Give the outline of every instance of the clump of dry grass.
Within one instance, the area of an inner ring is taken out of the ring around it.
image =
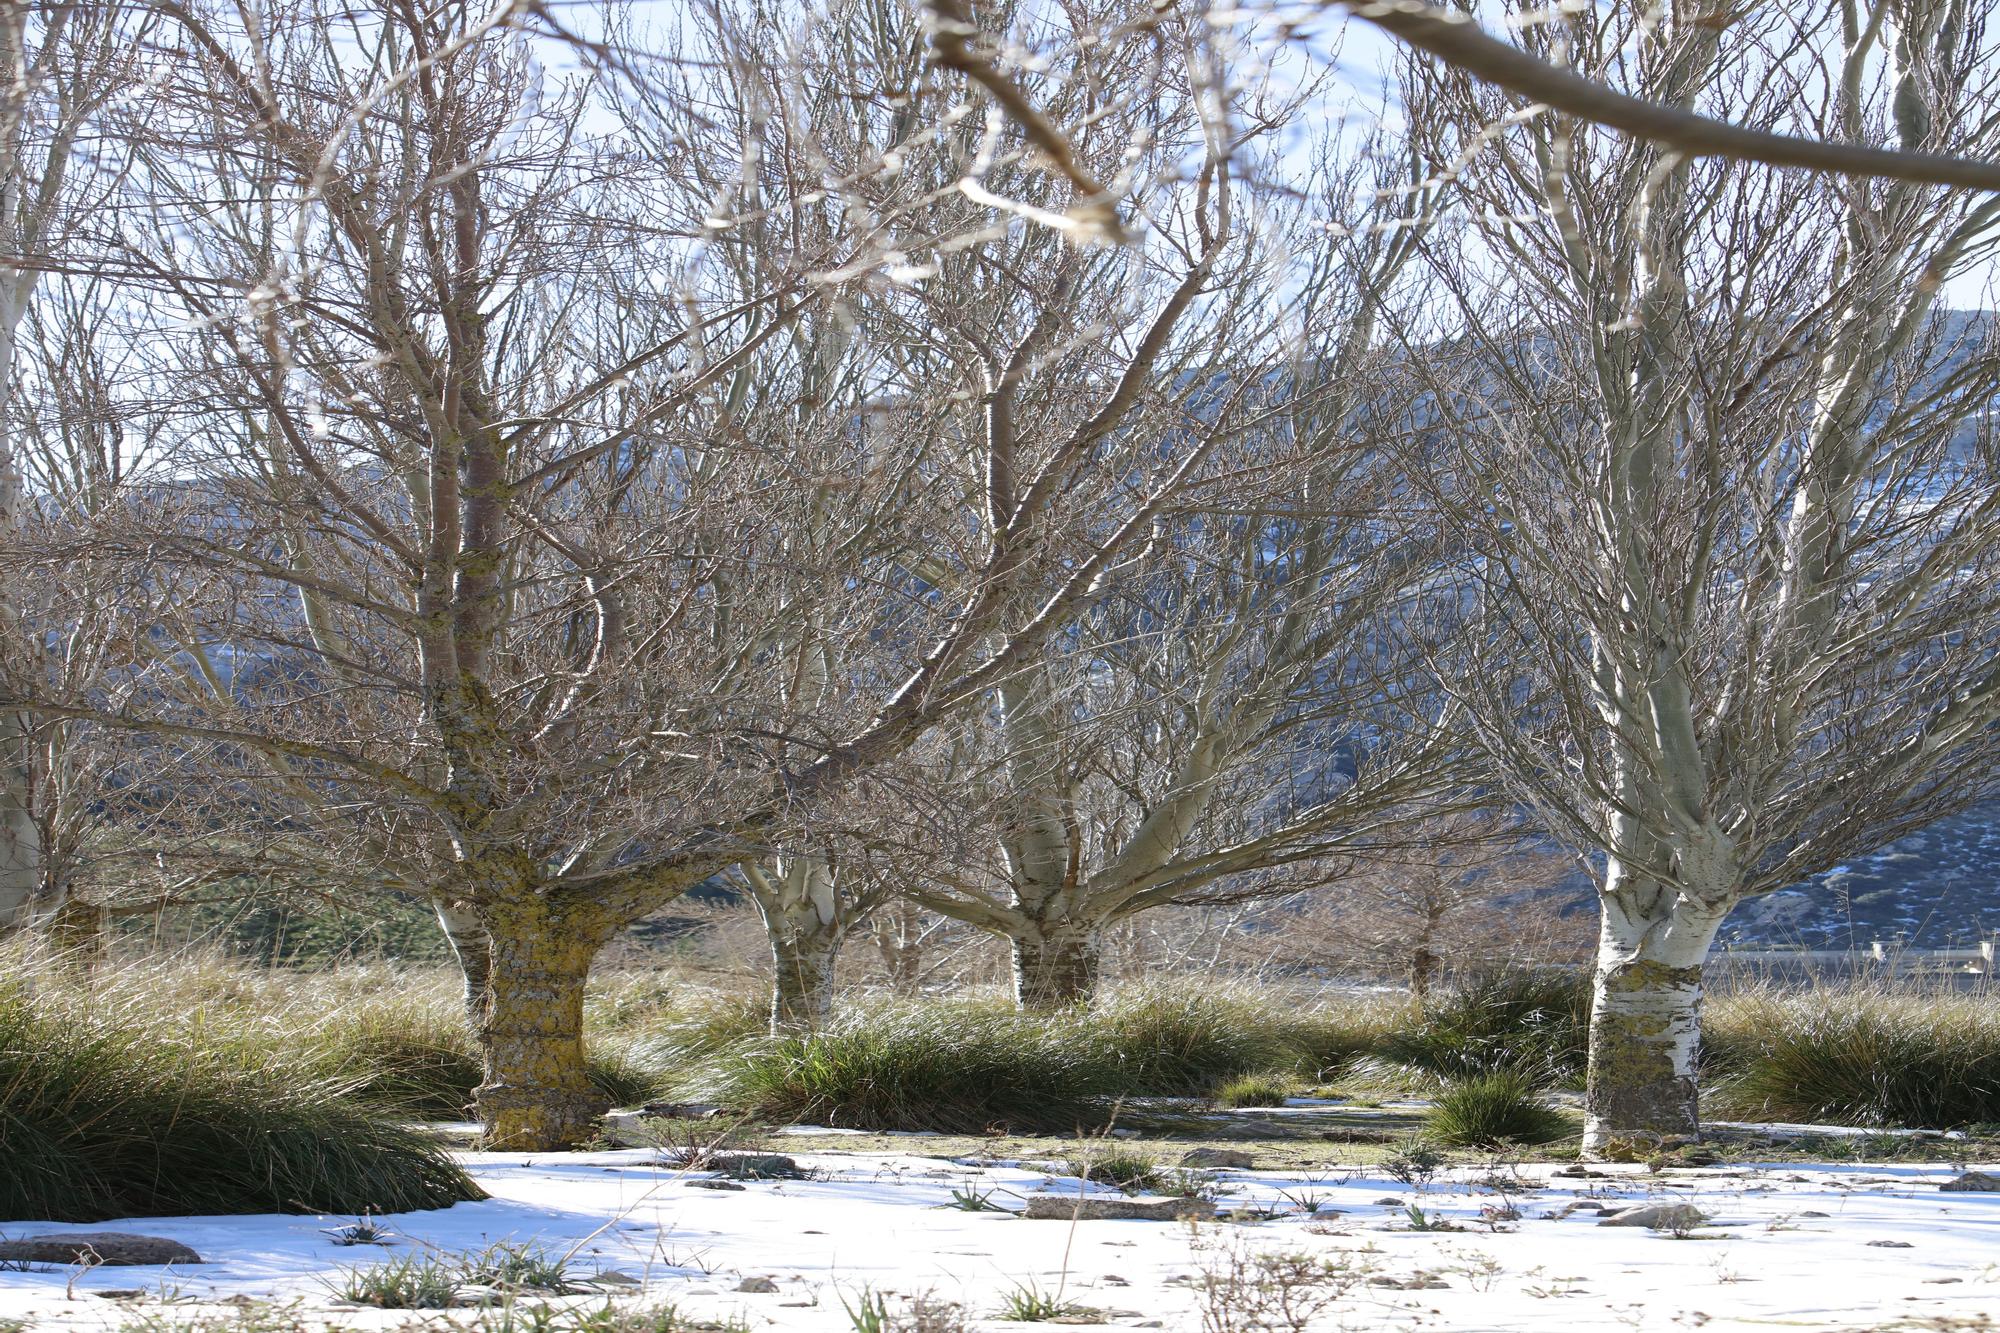
[[[1711,1073],[1710,1110],[1746,1118],[1888,1127],[1943,1128],[2000,1122],[2000,996],[1987,989],[1960,991],[1932,983],[1865,978],[1787,989],[1765,984],[1718,996],[1708,1007],[1703,1055]]]

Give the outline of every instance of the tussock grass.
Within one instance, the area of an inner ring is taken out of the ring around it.
[[[1128,1193],[1144,1193],[1159,1190],[1166,1182],[1166,1174],[1156,1160],[1144,1154],[1121,1148],[1110,1148],[1067,1160],[1063,1165],[1069,1175],[1117,1188]]]
[[[1822,986],[1804,992],[1757,988],[1722,997],[1709,1006],[1703,1054],[1710,1073],[1709,1111],[1742,1118],[1904,1128],[1944,1128],[2000,1122],[2000,995],[1896,986],[1878,982]]]
[[[1539,1099],[1534,1081],[1519,1068],[1503,1068],[1449,1082],[1436,1097],[1425,1123],[1425,1136],[1437,1143],[1455,1147],[1496,1147],[1508,1143],[1535,1144],[1551,1142],[1576,1133],[1576,1126]]]
[[[20,984],[0,989],[0,1210],[0,1216],[31,1220],[92,1221],[125,1216],[250,1212],[394,1212],[439,1207],[484,1196],[435,1140],[351,1096],[344,1084],[322,1078],[272,1047],[206,1025],[199,1013],[178,1013],[141,1003],[145,994],[110,986],[87,998]]]
[[[994,1006],[930,1004],[852,1010],[820,1034],[757,1041],[727,1052],[710,1065],[711,1094],[763,1117],[850,1128],[977,1134],[1001,1126],[1020,1132],[1067,1132],[1104,1121],[1100,1101],[1117,1093],[1120,1064],[1099,1033],[1080,1014],[1037,1019]]]
[[[1221,1081],[1259,1071],[1292,1066],[1304,1056],[1293,1022],[1269,995],[1260,995],[1246,987],[1201,988],[1183,984],[1146,986],[1115,993],[1106,1004],[1086,1019],[1124,1066],[1120,1090],[1130,1095],[1203,1095]]]
[[[31,973],[36,996],[186,1017],[208,1040],[253,1059],[284,1060],[303,1077],[341,1086],[360,1101],[416,1119],[464,1118],[483,1075],[476,1044],[464,1014],[458,977],[447,967],[404,968],[362,963],[325,971],[271,969],[220,958],[200,957],[102,968],[84,978],[51,968]],[[591,1079],[615,1105],[636,1105],[663,1095],[667,1085],[661,1066],[631,1033],[642,1025],[625,1019],[606,1023],[593,1037],[589,1057]]]
[[[1586,1064],[1590,1002],[1589,977],[1561,971],[1518,971],[1477,979],[1433,998],[1413,1022],[1384,1033],[1377,1048],[1379,1057],[1393,1065],[1441,1080],[1465,1080],[1503,1071],[1515,1071],[1536,1086],[1579,1084]]]
[[[1045,1016],[1023,1015],[999,1000],[851,1006],[827,1031],[811,1036],[741,1042],[712,1057],[683,1090],[688,1095],[719,1100],[762,1117],[874,1130],[927,1129],[950,1133],[1071,1132],[1107,1124],[1116,1098],[1207,1095],[1221,1083],[1262,1074],[1281,1100],[1290,1087],[1282,1071],[1320,1068],[1328,1031],[1281,994],[1240,987],[1152,986],[1113,993],[1100,1008]],[[1339,1030],[1355,1032],[1351,1018]]]

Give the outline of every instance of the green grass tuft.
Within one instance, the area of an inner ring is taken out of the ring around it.
[[[1288,1075],[1265,1073],[1239,1076],[1225,1081],[1215,1088],[1210,1097],[1220,1105],[1235,1108],[1275,1107],[1284,1105],[1292,1094],[1296,1084]]]
[[[1105,1120],[1103,1101],[1119,1091],[1119,1062],[1082,1017],[1035,1018],[980,1005],[907,1005],[849,1012],[820,1034],[755,1042],[721,1057],[714,1070],[716,1096],[767,1119],[882,1130],[922,1130],[974,1134],[1002,1126],[1018,1132],[1067,1132]]]
[[[1100,1184],[1109,1185],[1130,1193],[1154,1192],[1164,1184],[1165,1177],[1160,1165],[1150,1156],[1122,1149],[1111,1149],[1091,1155],[1069,1159],[1065,1164],[1069,1174]]]
[[[1138,1096],[1201,1095],[1223,1080],[1249,1073],[1294,1065],[1302,1055],[1281,1009],[1229,991],[1219,994],[1205,987],[1152,985],[1117,993],[1085,1023],[1099,1033],[1123,1068],[1117,1077],[1120,1093]]]
[[[1748,1118],[1879,1127],[1945,1129],[2000,1120],[2000,1011],[1991,995],[1896,993],[1880,988],[1853,987],[1786,994],[1756,992],[1727,998],[1712,1008],[1703,1055],[1714,1079],[1710,1107]]]
[[[1425,1122],[1425,1136],[1438,1143],[1456,1147],[1494,1147],[1509,1143],[1542,1144],[1569,1136],[1576,1127],[1540,1100],[1532,1079],[1519,1069],[1504,1068],[1450,1082],[1436,1098]]]
[[[1028,1322],[1075,1321],[1089,1318],[1094,1312],[1083,1306],[1064,1300],[1057,1294],[1043,1292],[1030,1282],[1014,1288],[1003,1297],[1000,1307],[993,1317],[1003,1322]]]
[[[1445,1080],[1460,1080],[1505,1070],[1517,1071],[1538,1086],[1579,1084],[1586,1062],[1590,1005],[1590,978],[1562,971],[1519,971],[1495,974],[1433,998],[1413,1025],[1387,1032],[1379,1043],[1379,1055],[1394,1064]]]
[[[278,1053],[206,1030],[195,1014],[170,1021],[162,1012],[119,1003],[116,990],[96,999],[0,987],[0,1160],[0,1217],[53,1221],[95,1221],[118,1217],[222,1213],[389,1213],[440,1207],[484,1196],[434,1139],[347,1095],[340,1084],[306,1075]]]
[[[460,1274],[452,1267],[430,1256],[414,1254],[372,1266],[346,1270],[332,1288],[339,1298],[360,1305],[389,1310],[422,1310],[450,1308],[463,1283]]]

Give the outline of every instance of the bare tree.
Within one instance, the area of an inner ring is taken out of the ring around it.
[[[104,478],[89,473],[106,462],[91,449],[61,457],[22,423],[50,404],[16,401],[24,370],[21,340],[45,272],[89,268],[97,256],[76,233],[115,188],[123,167],[111,136],[93,133],[94,122],[110,107],[139,93],[141,69],[135,51],[151,24],[103,8],[14,4],[0,9],[0,554],[24,562],[51,485],[89,507],[106,502]],[[38,734],[33,714],[11,705],[0,709],[0,934],[60,914],[66,898],[65,847],[50,843],[54,780],[63,743]],[[0,659],[13,679],[3,688],[17,698],[33,697],[54,655],[74,679],[93,650],[78,647],[65,626],[24,625],[23,591],[12,578],[0,591]]]
[[[1455,135],[1465,261],[1438,250],[1438,271],[1461,306],[1462,337],[1411,354],[1428,367],[1440,490],[1456,502],[1478,554],[1466,564],[1491,629],[1487,655],[1452,673],[1492,752],[1561,838],[1599,855],[1601,917],[1585,1145],[1594,1155],[1623,1156],[1697,1129],[1696,1067],[1702,964],[1731,907],[1883,843],[1993,790],[2000,516],[1984,413],[2000,378],[1989,321],[1937,311],[1939,286],[1992,243],[2000,203],[1939,188],[1815,178],[1691,161],[1547,115],[1492,135],[1504,109],[1475,80],[1445,71],[1412,111],[1417,123]],[[1745,124],[1807,124],[1846,141],[1991,158],[2000,90],[1988,30],[1957,2],[1851,0],[1815,17],[1685,6],[1659,22],[1597,11],[1532,31],[1538,51],[1630,85],[1646,101],[1674,107],[1726,106]]]
[[[1215,361],[1206,294],[1241,241],[1229,164],[1240,145],[1213,96],[1207,29],[1177,19],[1122,47],[1071,51],[1070,71],[1129,69],[1157,86],[1176,174],[1126,173],[1120,186],[1153,217],[1145,246],[1087,253],[1018,220],[1018,207],[1061,208],[1068,193],[951,79],[884,93],[863,121],[814,122],[810,63],[767,60],[757,11],[713,10],[701,54],[651,68],[650,133],[593,131],[590,80],[560,81],[488,10],[299,4],[252,14],[177,10],[180,67],[134,188],[158,226],[130,239],[126,342],[154,355],[155,410],[177,430],[179,482],[148,526],[98,538],[97,548],[187,577],[156,631],[171,644],[113,700],[47,696],[38,712],[156,738],[162,777],[205,795],[145,830],[185,853],[324,883],[423,893],[469,921],[485,1073],[478,1110],[494,1143],[553,1148],[591,1133],[598,1104],[581,1064],[581,999],[592,957],[623,926],[747,856],[764,856],[801,814],[900,753],[1038,651],[1191,482],[1208,475],[1216,433],[1160,428],[1183,417],[1161,385]],[[944,337],[902,326],[944,274],[970,291],[1004,286],[987,326]],[[800,692],[792,675],[815,637],[829,637],[826,689]],[[811,16],[795,37],[838,53],[858,29]],[[1086,325],[1070,324],[1074,289],[1120,294]],[[908,15],[882,8],[880,41],[909,45]]]
[[[989,855],[964,862],[920,853],[906,891],[928,907],[1006,937],[1015,955],[1017,997],[1026,1008],[1049,1008],[1089,999],[1096,987],[1103,931],[1140,911],[1231,895],[1290,893],[1340,854],[1409,837],[1417,808],[1455,797],[1467,774],[1463,738],[1445,725],[1443,697],[1424,688],[1418,639],[1449,632],[1456,602],[1433,596],[1440,557],[1435,530],[1377,434],[1400,428],[1398,411],[1382,400],[1384,351],[1376,338],[1384,302],[1402,299],[1398,280],[1424,231],[1427,201],[1422,160],[1379,162],[1376,140],[1316,182],[1331,215],[1312,217],[1301,232],[1332,240],[1304,241],[1274,229],[1266,247],[1297,262],[1297,309],[1272,305],[1255,286],[1230,290],[1232,357],[1215,379],[1182,377],[1190,422],[1232,431],[1226,471],[1191,494],[1071,630],[1000,684],[957,756],[963,812],[986,820]]]
[[[1273,961],[1323,968],[1333,962],[1405,979],[1414,1004],[1423,1005],[1437,980],[1451,973],[1584,961],[1591,932],[1564,921],[1566,881],[1574,890],[1575,861],[1534,845],[1490,817],[1463,814],[1427,825],[1422,845],[1355,860],[1337,880],[1282,903],[1257,925],[1284,940]]]

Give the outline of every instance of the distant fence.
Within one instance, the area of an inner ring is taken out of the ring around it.
[[[1751,973],[1789,979],[1826,975],[1843,976],[1874,974],[1898,977],[1931,977],[1974,985],[1996,976],[1996,959],[2000,957],[2000,940],[1989,939],[1969,948],[1918,949],[1895,942],[1876,942],[1865,949],[1837,950],[1775,949],[1719,949],[1711,956],[1711,966],[1729,975]]]

